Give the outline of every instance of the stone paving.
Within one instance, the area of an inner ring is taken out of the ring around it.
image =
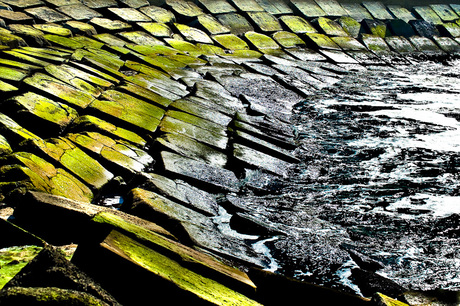
[[[222,228],[216,219],[232,217],[220,200],[222,196],[271,191],[260,182],[251,181],[248,174],[257,171],[263,177],[287,177],[292,164],[298,163],[290,120],[293,107],[319,89],[334,85],[349,71],[365,70],[369,66],[413,65],[420,61],[457,55],[460,51],[460,4],[406,7],[369,1],[358,4],[341,4],[334,0],[293,0],[286,2],[271,0],[148,0],[1,0],[0,5],[0,90],[3,96],[0,111],[0,194],[3,212],[9,212],[1,223],[4,233],[18,238],[0,244],[2,248],[34,243],[52,254],[55,245],[78,243],[71,269],[82,269],[105,289],[93,290],[68,276],[68,286],[52,280],[51,271],[43,272],[50,280],[37,283],[22,271],[2,291],[0,302],[35,296],[53,298],[49,288],[55,288],[61,303],[75,299],[75,292],[81,292],[82,305],[139,304],[146,299],[165,299],[172,303],[235,305],[276,304],[271,290],[288,290],[279,301],[294,301],[305,292],[312,294],[309,299],[323,299],[325,303],[403,305],[380,293],[362,298],[278,277],[259,270],[266,267],[266,259],[249,248],[242,237]],[[249,218],[250,227],[265,227]],[[46,259],[36,256],[36,265]],[[43,287],[31,293],[29,287]]]

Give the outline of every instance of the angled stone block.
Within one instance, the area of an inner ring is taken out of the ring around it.
[[[155,6],[151,5],[153,6],[147,6],[140,8],[140,11],[149,17],[156,22],[161,23],[171,23],[176,22],[176,18],[172,12],[163,8]]]
[[[10,67],[0,66],[0,78],[6,80],[17,82],[19,82],[25,78],[30,73],[26,70]]]
[[[97,33],[96,29],[91,25],[85,22],[77,21],[67,21],[65,24],[66,27],[70,28],[73,33],[78,34],[84,34],[85,36],[89,36],[96,35]]]
[[[114,7],[116,8],[108,8],[108,10],[119,18],[125,21],[126,22],[149,22],[153,21],[149,17],[137,10],[133,8],[118,8]]]
[[[366,47],[361,44],[357,39],[350,37],[331,37],[332,40],[340,47],[344,50],[347,51],[351,50],[352,51],[363,51],[367,50]]]
[[[177,154],[202,162],[204,162],[212,166],[223,168],[227,165],[227,155],[216,149],[198,140],[191,138],[185,134],[167,133],[155,139],[157,145],[166,150],[174,152]]]
[[[15,8],[23,9],[28,7],[39,6],[44,4],[43,1],[39,0],[4,0],[6,1],[1,1]]]
[[[354,38],[358,38],[359,35],[363,32],[362,25],[358,21],[351,17],[347,16],[343,16],[339,18],[336,21],[348,35]]]
[[[13,144],[14,143],[19,143],[26,140],[32,140],[36,139],[38,140],[42,138],[29,131],[21,126],[11,118],[4,114],[0,112],[0,130],[2,135],[7,139],[9,143]]]
[[[219,167],[212,166],[203,162],[196,161],[170,152],[162,151],[161,155],[166,171],[178,175],[184,179],[205,184],[217,190],[224,190],[233,192],[237,192],[239,188],[238,185],[239,181],[233,172]]]
[[[115,0],[81,0],[83,4],[93,9],[98,9],[116,6],[117,5],[117,1]]]
[[[279,45],[271,38],[270,37],[260,33],[254,32],[248,32],[244,34],[244,35],[249,42],[257,49],[261,52],[264,53],[270,53],[273,51],[279,50],[281,49]]]
[[[331,49],[340,50],[340,47],[335,43],[327,36],[323,34],[313,33],[306,33],[305,36],[307,40],[304,41],[307,43],[307,46],[310,46],[315,49]]]
[[[423,20],[411,20],[409,23],[413,28],[417,35],[430,38],[434,36],[440,36],[439,30],[436,27],[433,23]]]
[[[336,0],[315,0],[315,1],[326,14],[326,16],[333,17],[338,17],[347,15],[347,13],[342,7]]]
[[[224,34],[220,35],[216,35],[212,38],[224,48],[230,50],[249,50],[249,47],[246,42],[241,39],[237,36],[233,34]]]
[[[37,46],[43,46],[48,44],[44,37],[44,33],[30,25],[22,24],[10,24],[9,27],[13,34],[17,35],[23,38],[27,44],[31,44]]]
[[[50,6],[61,7],[59,6],[71,5],[78,4],[79,2],[79,0],[43,0],[47,3],[52,5]]]
[[[148,22],[150,23],[138,23],[139,27],[140,26],[154,37],[172,37],[173,33],[173,31],[166,24],[162,23],[152,23]]]
[[[29,24],[33,23],[33,18],[30,16],[22,12],[16,12],[8,10],[2,10],[4,9],[0,10],[0,18],[4,19],[7,23],[14,23]]]
[[[366,33],[384,38],[391,35],[386,23],[380,20],[370,19],[363,19],[361,23]]]
[[[90,20],[90,24],[91,24],[103,30],[101,31],[117,31],[129,29],[133,26],[127,23],[120,20],[113,20],[106,18],[101,18],[97,17]]]
[[[56,11],[48,7],[44,6],[42,7],[31,8],[25,9],[25,12],[31,15],[40,20],[47,22],[59,22],[68,21],[72,19],[66,15]]]
[[[388,11],[384,4],[380,2],[376,1],[364,1],[362,4],[369,12],[375,19],[384,20],[393,19],[393,17]]]
[[[12,34],[11,31],[5,30],[7,29],[0,28],[0,46],[6,46],[11,48],[15,48],[23,46],[27,46],[27,44],[23,38],[19,36]],[[9,51],[4,51],[7,52]]]
[[[124,39],[124,40],[129,41],[134,44],[141,45],[151,46],[152,45],[164,45],[164,42],[143,31],[131,31],[127,32],[122,32],[117,34]]]
[[[460,37],[460,25],[456,24],[458,23],[451,22],[447,22],[440,25],[439,24],[437,28],[442,36],[451,37],[455,37],[453,38]]]
[[[422,52],[428,55],[441,55],[445,53],[433,42],[433,41],[426,37],[414,36],[408,38],[418,51]]]
[[[255,0],[265,11],[273,15],[279,15],[292,14],[293,12],[291,8],[289,6],[287,2],[280,1],[276,0]]]
[[[214,122],[192,114],[184,112],[173,110],[168,110],[165,115],[191,124],[197,126],[201,128],[209,131],[218,135],[225,136],[227,135],[227,131],[226,127]]]
[[[445,4],[432,4],[430,6],[441,19],[444,22],[452,22],[460,18],[460,17],[449,5]]]
[[[300,37],[293,33],[285,31],[281,31],[274,33],[272,36],[274,40],[284,48],[291,48],[300,47],[305,45],[305,43]]]
[[[58,7],[57,10],[75,20],[88,20],[97,17],[101,17],[102,15],[96,11],[82,4],[72,4],[74,5],[69,5]]]
[[[47,75],[41,73],[37,73],[30,77],[25,79],[24,82],[29,85],[46,93],[54,96],[61,99],[66,102],[70,104],[79,108],[83,109],[90,105],[95,98],[88,93],[84,91],[79,90],[59,80]]]
[[[280,19],[286,27],[288,27],[290,31],[291,31],[297,34],[308,33],[317,33],[317,29],[311,25],[308,21],[303,18],[299,16],[289,15],[285,15],[287,16],[281,16]]]
[[[454,11],[456,14],[460,16],[460,4],[450,4],[450,6]]]
[[[175,15],[175,16],[179,18],[178,22],[180,22],[180,18],[190,19],[191,18],[196,17],[204,13],[196,4],[191,1],[181,0],[166,0],[167,5]]]
[[[441,19],[431,7],[427,6],[414,6],[413,9],[414,14],[425,21],[432,23],[436,25],[439,25],[443,23]]]
[[[403,7],[400,5],[388,5],[387,7],[390,12],[398,19],[400,19],[406,22],[408,22],[411,20],[415,20],[416,18],[407,8]]]
[[[360,22],[364,19],[372,19],[373,17],[369,12],[368,10],[358,3],[342,3],[341,5],[348,14],[351,17],[357,21]]]
[[[141,7],[149,6],[149,1],[145,0],[120,0],[120,2],[127,6],[131,7],[129,8],[133,8],[137,9]]]
[[[260,31],[265,32],[270,32],[281,31],[282,29],[281,25],[278,21],[277,18],[270,14],[266,12],[248,12],[248,15],[251,20],[255,23]]]
[[[254,29],[252,25],[250,24],[248,20],[240,14],[234,13],[227,13],[225,14],[221,14],[217,16],[217,18],[221,24],[230,28],[232,34],[239,35],[243,34],[249,31],[253,31]]]
[[[440,48],[442,50],[447,53],[454,54],[458,54],[460,51],[460,44],[451,38],[447,37],[445,37],[433,36],[433,39],[435,42]]]
[[[340,25],[340,24],[328,18],[324,17],[320,17],[313,20],[312,23],[316,25],[318,27],[317,28],[321,29],[323,33],[329,36],[348,36],[348,34]]]
[[[241,11],[244,12],[261,12],[265,10],[254,0],[227,0],[229,1],[237,8]]]
[[[386,54],[390,52],[391,51],[389,47],[383,38],[379,36],[367,34],[363,34],[362,36],[362,40],[363,42],[369,50],[377,54]]]
[[[402,36],[407,38],[411,36],[415,35],[415,31],[413,29],[408,23],[401,19],[394,19],[387,22],[387,27],[391,32],[393,35],[398,36]]]
[[[399,36],[392,36],[384,38],[386,42],[390,47],[391,49],[400,54],[405,55],[414,54],[418,53],[417,49],[413,46],[407,38]]]
[[[229,125],[232,120],[230,116],[223,114],[217,111],[194,102],[190,100],[181,99],[175,101],[170,104],[170,107],[202,118],[208,120],[225,127]]]
[[[181,35],[185,37],[185,39],[193,43],[201,43],[212,44],[212,41],[210,37],[204,32],[203,31],[193,27],[188,26],[183,24],[175,23],[174,25]]]
[[[230,33],[230,28],[227,27],[220,23],[214,16],[206,14],[197,17],[197,22],[200,26],[201,28],[205,30],[208,34],[213,35],[223,34]]]
[[[326,13],[317,5],[315,1],[311,0],[291,0],[291,4],[293,5],[294,11],[299,13],[304,17],[309,18],[313,18],[317,17],[326,16]]]

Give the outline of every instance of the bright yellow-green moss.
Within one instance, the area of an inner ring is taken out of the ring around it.
[[[273,38],[282,46],[285,48],[293,48],[298,46],[305,45],[305,42],[301,39],[295,34],[290,32],[284,31],[280,31],[273,34]]]
[[[291,31],[298,34],[303,33],[317,33],[317,30],[307,21],[301,17],[300,16],[286,15],[285,16],[281,16],[280,19]]]
[[[213,39],[219,43],[223,48],[230,50],[249,50],[249,47],[246,42],[241,39],[237,36],[233,34],[223,34],[221,35],[217,35],[213,36]]]
[[[46,23],[44,24],[34,24],[33,27],[44,32],[61,36],[68,37],[72,35],[72,31],[68,29],[56,24],[50,23]]]
[[[0,250],[0,289],[2,289],[5,285],[8,282],[26,265],[42,250],[42,247],[36,246],[17,246],[1,249]]]

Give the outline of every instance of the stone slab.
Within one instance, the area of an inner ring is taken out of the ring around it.
[[[304,41],[307,43],[307,46],[311,46],[315,49],[327,49],[340,50],[342,49],[327,36],[323,34],[313,33],[306,33],[305,36],[308,39]]]
[[[60,22],[67,21],[71,20],[71,18],[46,6],[41,7],[31,8],[25,9],[25,12],[31,15],[40,20],[47,22]]]
[[[187,180],[190,180],[210,185],[218,190],[224,190],[234,192],[238,191],[238,185],[239,181],[233,172],[225,169],[209,165],[203,162],[196,161],[170,152],[162,151],[161,155],[166,171],[180,176]]]
[[[460,44],[456,42],[456,41],[449,37],[445,37],[433,36],[433,39],[435,42],[440,48],[442,50],[447,53],[454,54],[459,54],[460,52]]]
[[[208,34],[213,35],[223,34],[230,33],[230,28],[227,27],[220,23],[214,16],[206,14],[204,14],[197,17],[197,21],[201,28],[205,30]]]
[[[103,18],[97,17],[90,20],[90,24],[91,24],[100,28],[107,31],[116,31],[130,29],[132,26],[129,24],[120,20],[112,20],[107,18]]]
[[[443,23],[441,19],[436,13],[430,6],[417,6],[413,7],[413,12],[422,19],[428,22],[432,23],[436,25],[439,25]]]
[[[224,48],[230,50],[249,50],[249,47],[247,43],[237,36],[233,34],[224,34],[220,35],[216,35],[212,38]]]
[[[417,49],[413,46],[407,38],[398,36],[391,36],[385,38],[386,43],[390,46],[391,49],[403,55],[415,54],[417,53]]]
[[[102,17],[102,15],[98,12],[82,4],[75,4],[73,5],[69,5],[58,7],[57,10],[75,20],[88,20],[97,17]]]
[[[452,22],[460,18],[460,17],[449,5],[445,4],[432,4],[430,6],[441,19],[444,22]]]
[[[383,3],[376,1],[364,1],[362,4],[369,12],[375,19],[386,20],[393,19],[393,17],[388,11],[386,7]]]
[[[145,0],[119,0],[120,2],[129,7],[132,8],[139,9],[137,8],[148,6],[150,5],[149,1]]]
[[[185,39],[193,43],[199,43],[212,44],[213,42],[211,38],[203,31],[199,29],[182,24],[177,23],[173,23],[176,28]]]
[[[342,28],[340,24],[328,18],[324,17],[319,17],[313,20],[312,19],[312,23],[317,26],[318,29],[321,29],[322,33],[324,33],[329,36],[348,36],[348,33]]]
[[[254,0],[227,0],[229,1],[237,8],[241,11],[244,12],[261,12],[265,10]]]
[[[281,25],[278,21],[277,18],[270,14],[266,12],[248,12],[248,17],[256,24],[258,29],[263,32],[270,32],[281,31],[282,29]]]
[[[217,16],[217,18],[221,24],[230,28],[232,34],[239,35],[243,34],[249,31],[253,31],[254,29],[253,27],[247,19],[240,14],[234,13],[228,13],[224,14],[221,14]]]
[[[416,18],[408,9],[400,5],[388,5],[387,7],[390,12],[398,19],[405,20],[403,21],[407,22],[411,20],[415,20]]]
[[[409,21],[409,23],[413,28],[417,35],[430,38],[434,36],[440,36],[439,30],[436,27],[433,23],[423,20],[413,20]]]
[[[272,36],[275,41],[284,48],[294,48],[298,47],[305,46],[305,43],[300,37],[293,33],[285,31],[281,31],[274,33]]]
[[[318,32],[316,28],[310,24],[310,22],[299,16],[291,15],[285,15],[287,16],[282,16],[279,18],[284,25],[289,28],[289,30],[297,34],[308,33],[316,33]]]
[[[2,10],[4,9],[0,10],[0,18],[4,19],[6,22],[11,23],[20,23],[25,24],[29,23],[29,24],[33,22],[33,18],[30,16],[22,12],[16,12],[8,10]]]
[[[456,23],[452,22],[446,22],[437,27],[441,35],[443,36],[457,38],[455,37],[460,37],[460,25]]]
[[[347,15],[347,13],[342,7],[336,0],[315,0],[315,1],[318,5],[326,14],[326,16],[334,17],[338,17]]]
[[[198,7],[195,3],[190,1],[174,0],[166,0],[166,4],[177,17],[187,18],[191,18],[196,17],[204,13],[201,8]],[[180,22],[180,20],[177,21]]]
[[[119,18],[127,22],[149,22],[153,21],[149,17],[137,10],[133,8],[118,8],[114,7],[116,8],[108,8],[108,10]]]
[[[225,127],[229,125],[232,120],[232,117],[228,116],[210,108],[205,107],[199,104],[189,100],[182,99],[174,101],[170,105],[170,107],[202,118],[208,120]]]
[[[302,16],[308,18],[306,19],[317,17],[326,16],[326,13],[317,5],[315,1],[311,0],[291,0],[291,4],[293,5],[294,11],[300,13]]]
[[[156,22],[161,23],[171,23],[176,22],[176,18],[172,12],[163,8],[155,6],[151,5],[153,6],[147,6],[140,8],[140,11],[144,14],[149,17]]]
[[[367,50],[366,47],[361,44],[357,39],[350,37],[331,37],[332,40],[340,47],[344,50],[347,51],[351,50],[354,51],[363,51]]]
[[[391,34],[386,23],[381,20],[373,19],[364,19],[361,23],[366,33],[384,38],[391,35]]]
[[[293,12],[292,10],[286,2],[275,0],[255,0],[265,11],[273,15],[281,15],[292,14]]]
[[[13,7],[14,8],[18,8],[22,9],[35,6],[39,6],[44,4],[43,1],[39,0],[4,0],[6,1],[1,1]]]
[[[412,36],[415,35],[415,31],[413,29],[408,23],[401,19],[394,19],[387,22],[387,27],[391,32],[394,36],[402,36],[407,38]]]
[[[127,41],[129,41],[134,44],[141,45],[151,46],[152,45],[164,45],[164,43],[162,40],[158,39],[144,31],[130,31],[126,32],[122,32],[117,34],[122,38]]]
[[[409,38],[410,42],[420,51],[426,54],[431,55],[440,55],[444,53],[433,41],[425,37],[415,36],[413,36]]]
[[[369,11],[358,3],[342,3],[341,5],[348,14],[348,15],[354,19],[359,22],[363,20],[364,19],[371,19],[373,18]]]
[[[83,4],[89,7],[94,9],[98,9],[116,6],[117,5],[117,1],[115,0],[81,0]]]

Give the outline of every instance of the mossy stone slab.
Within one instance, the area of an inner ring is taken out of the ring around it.
[[[363,1],[362,5],[366,8],[373,17],[373,18],[381,20],[386,20],[393,19],[393,17],[388,11],[385,5],[382,3],[378,1]]]
[[[140,11],[149,17],[153,20],[158,23],[162,23],[166,24],[176,22],[176,19],[174,14],[170,11],[160,7],[151,5],[153,6],[147,6],[140,8]]]
[[[66,37],[61,36],[52,34],[45,34],[44,37],[47,41],[51,43],[51,45],[55,45],[66,48],[75,49],[83,48],[84,46],[83,44],[79,43],[79,42]]]
[[[185,178],[196,182],[197,181],[214,187],[218,190],[222,190],[237,192],[238,190],[238,180],[233,172],[219,167],[209,165],[209,164],[188,158],[169,152],[163,151],[161,155],[165,168],[165,170]]]
[[[34,134],[21,126],[11,118],[1,113],[0,114],[0,130],[2,134],[7,138],[10,143],[19,143],[25,140],[40,139],[40,137]]]
[[[281,25],[276,17],[266,12],[248,12],[247,14],[251,20],[255,23],[260,31],[265,32],[272,32],[279,31],[283,30]]]
[[[32,127],[41,121],[34,120],[33,116],[36,117],[47,122],[51,130],[63,131],[68,125],[78,117],[78,114],[76,110],[62,103],[57,102],[32,92],[27,92],[25,94],[11,98],[7,103],[15,103],[18,115],[21,114],[22,119],[28,121],[24,124]],[[40,129],[45,130],[46,124]]]
[[[400,5],[388,5],[387,7],[388,9],[396,18],[404,21],[407,22],[411,20],[415,20],[416,18],[408,9]]]
[[[209,145],[214,147],[218,149],[225,150],[227,147],[228,142],[228,138],[220,134],[215,133],[198,126],[192,124],[178,119],[173,117],[165,116],[160,124],[160,130],[166,133],[183,134],[195,140]]]
[[[77,62],[71,62],[73,66],[74,66],[78,69],[84,70],[85,72],[96,75],[98,77],[106,80],[115,84],[121,83],[120,82],[120,80],[100,70],[90,66]]]
[[[364,19],[372,19],[373,17],[369,12],[368,10],[358,3],[342,3],[341,5],[348,14],[351,17],[359,22]]]
[[[218,215],[219,205],[216,200],[216,196],[209,193],[180,180],[175,180],[153,173],[149,173],[145,175],[148,177],[148,181],[145,186],[149,189],[172,200],[209,216],[214,216]]]
[[[254,31],[254,29],[250,22],[246,19],[243,15],[235,13],[224,13],[226,14],[221,14],[217,15],[217,18],[221,24],[230,28],[232,34],[239,35],[241,35],[249,31]]]
[[[103,88],[108,88],[114,86],[114,83],[111,82],[107,80],[92,73],[90,73],[86,72],[81,69],[78,69],[71,66],[67,64],[63,64],[58,66],[54,66],[56,70],[62,71],[62,73],[66,73],[67,74],[71,77],[76,77],[81,79],[87,81],[87,82]]]
[[[273,15],[283,15],[292,14],[293,12],[291,8],[289,7],[288,3],[282,2],[284,1],[272,0],[255,0],[265,11]]]
[[[44,6],[39,7],[29,8],[25,9],[25,12],[35,17],[36,18],[45,22],[62,22],[71,20],[71,18],[70,17],[55,10],[51,8]]]
[[[152,19],[139,11],[133,8],[120,8],[114,7],[112,8],[108,8],[108,10],[119,18],[127,22],[150,22],[153,20]]]
[[[183,85],[173,80],[165,79],[159,79],[143,74],[137,74],[139,75],[131,76],[127,77],[127,81],[131,82],[145,88],[158,94],[169,100],[175,100],[187,95],[189,93],[183,86]]]
[[[149,5],[149,1],[145,0],[120,0],[123,4],[132,8],[136,8],[137,9],[141,7],[147,6]]]
[[[460,37],[460,25],[456,24],[458,23],[451,22],[447,22],[440,25],[438,25],[438,31],[439,29],[441,35],[444,36],[448,37],[452,37],[457,38],[455,37]]]
[[[82,0],[81,2],[85,5],[91,8],[96,9],[106,8],[108,7],[117,6],[117,1],[115,0]]]
[[[94,98],[91,94],[77,89],[61,81],[50,76],[46,75],[42,73],[36,73],[31,77],[24,79],[24,82],[29,85],[61,99],[79,108],[83,109],[89,106],[93,102]]]
[[[143,148],[146,144],[146,140],[135,133],[126,129],[117,126],[111,123],[90,115],[79,116],[73,123],[72,126],[72,131],[93,131],[98,132],[104,134],[109,134],[112,138],[117,139],[121,139],[127,141],[136,145]]]
[[[133,173],[141,173],[147,166],[153,162],[153,158],[144,151],[128,143],[118,140],[114,140],[111,138],[95,132],[84,132],[77,134],[71,133],[66,135],[66,138],[86,149],[96,154],[102,158],[120,167]]]
[[[96,35],[97,33],[96,29],[91,24],[84,22],[71,20],[73,21],[68,21],[63,25],[66,27],[70,28],[73,33],[76,34],[82,34],[88,36]]]
[[[347,16],[342,16],[336,20],[337,22],[348,35],[355,38],[358,38],[359,34],[362,32],[362,28],[361,23],[351,17]]]
[[[413,11],[416,15],[417,16],[426,21],[432,23],[436,25],[440,25],[443,24],[442,20],[430,6],[413,6]]]
[[[272,50],[281,49],[280,47],[273,39],[266,35],[260,33],[254,32],[248,32],[244,35],[248,41],[257,49],[263,53],[270,52],[266,50]]]
[[[18,82],[25,78],[28,75],[28,71],[20,69],[10,67],[0,66],[0,78],[3,79]]]
[[[314,62],[320,61],[324,61],[327,59],[326,58],[317,52],[311,49],[305,48],[294,48],[290,49],[286,49],[285,51],[289,54],[293,56],[295,58],[304,61],[316,61]]]
[[[295,10],[296,13],[300,13],[303,17],[310,18],[318,17],[322,16],[326,16],[326,13],[317,5],[315,1],[311,0],[291,0],[291,4],[294,6]]]
[[[192,114],[180,111],[172,110],[171,109],[166,112],[165,116],[168,116],[191,124],[219,135],[227,136],[226,127],[204,118],[196,116]]]
[[[6,0],[1,2],[8,4],[13,7],[23,9],[28,7],[39,6],[45,4],[40,0]]]
[[[198,3],[212,14],[220,14],[234,12],[238,11],[228,2],[229,1],[224,0],[198,0]]]
[[[9,154],[13,152],[11,147],[6,138],[2,135],[0,135],[0,155],[2,155]]]
[[[43,32],[35,28],[31,25],[21,24],[10,24],[9,27],[13,34],[15,34],[21,37],[29,44],[31,44],[41,46],[45,45],[47,43],[43,36],[44,34]]]
[[[220,44],[223,48],[230,50],[249,50],[249,47],[247,43],[237,36],[233,34],[224,34],[220,35],[214,35],[213,38],[216,42]]]
[[[363,42],[369,50],[377,54],[385,54],[390,52],[390,49],[383,38],[379,36],[367,34],[363,34],[362,36],[362,40]]]
[[[181,304],[185,302],[184,294],[187,296],[187,301],[191,303],[229,304],[242,305],[260,305],[260,304],[235,291],[232,290],[213,280],[187,269],[177,262],[168,257],[153,250],[113,230],[110,235],[100,245],[118,256],[121,255],[123,259],[131,262],[135,265],[150,272],[152,277],[161,289],[162,286],[167,286],[166,288],[174,287],[177,292],[170,297],[172,302]]]
[[[456,14],[460,16],[460,4],[455,4],[451,3],[450,6],[454,11]]]
[[[169,27],[169,26],[163,23],[159,23],[155,22],[156,23],[138,23],[139,27],[140,26],[154,37],[172,37],[173,33],[173,32]]]
[[[354,51],[363,51],[367,50],[366,47],[361,44],[357,39],[350,37],[331,37],[332,40],[345,51],[351,50]]]
[[[146,101],[155,105],[157,105],[161,107],[166,108],[172,103],[172,100],[168,99],[157,93],[151,90],[141,86],[135,84],[130,82],[126,82],[125,84],[118,87],[118,88],[123,90],[127,92],[132,95],[137,96]]]
[[[101,17],[102,15],[98,12],[82,4],[78,3],[78,4],[67,5],[58,7],[57,10],[75,20],[88,20],[97,17]]]
[[[96,100],[92,103],[91,108],[95,109],[112,117],[115,119],[128,123],[145,130],[149,132],[155,132],[160,121],[157,117],[161,118],[164,112],[164,111],[159,108],[144,101],[131,97],[128,99],[104,100]],[[122,97],[128,97],[130,96],[120,93],[116,95]]]
[[[197,21],[198,23],[208,34],[213,35],[223,34],[230,33],[230,28],[227,27],[220,23],[214,16],[208,14],[204,14],[197,17]]]
[[[0,46],[7,46],[11,48],[15,48],[23,46],[27,46],[27,44],[23,38],[19,36],[13,34],[12,35],[10,31],[2,30],[2,28],[0,28]]]
[[[91,24],[104,30],[109,31],[117,31],[130,29],[132,27],[129,23],[119,20],[113,20],[106,18],[95,17],[90,20],[90,24]]]
[[[413,54],[417,53],[417,49],[413,46],[407,38],[398,36],[391,36],[385,38],[386,43],[390,46],[391,49],[399,53],[404,55],[407,54]]]
[[[304,41],[307,43],[307,46],[311,46],[315,49],[324,49],[341,50],[341,48],[327,36],[323,34],[315,33],[306,33],[305,36],[307,40]]]
[[[324,17],[318,17],[312,21],[312,23],[317,25],[317,27],[321,29],[323,33],[324,33],[329,36],[348,36],[348,34],[340,25],[340,24],[328,18]]]
[[[185,39],[193,43],[202,43],[211,44],[213,43],[211,39],[206,33],[199,29],[182,24],[176,23],[174,25],[176,28]]]
[[[27,47],[23,47],[19,49],[13,49],[14,51],[15,52],[23,54],[29,56],[52,63],[62,63],[67,61],[68,59],[69,54],[65,54],[65,56],[61,56],[61,54],[55,55],[45,51],[47,49],[35,48]]]
[[[230,1],[232,3],[234,7],[235,7],[242,12],[261,12],[265,10],[254,0],[227,0]]]
[[[94,189],[100,189],[110,181],[115,176],[106,169],[97,161],[80,149],[68,139],[62,138],[53,138],[46,141],[37,140],[33,141],[34,146],[46,155],[55,160]]]
[[[305,33],[316,33],[318,32],[316,28],[309,23],[308,21],[303,18],[299,16],[291,15],[285,15],[287,16],[282,16],[279,18],[283,23],[283,24],[289,28],[289,30],[293,32],[298,34]]]
[[[195,3],[191,1],[173,0],[166,0],[166,5],[173,11],[176,16],[180,16],[183,18],[191,18],[196,17],[204,13]]]
[[[63,69],[60,69],[60,67],[55,65],[48,65],[45,69],[49,74],[57,79],[62,80],[67,84],[72,86],[82,91],[87,93],[96,98],[101,94],[101,90],[80,78],[74,75],[67,70]]]
[[[55,195],[62,196],[67,198],[85,203],[89,203],[93,198],[93,194],[87,186],[67,171],[61,168],[55,168],[52,164],[37,156],[31,153],[25,152],[17,152],[10,158],[27,168],[23,168],[24,174],[28,177],[33,189]]]
[[[217,167],[224,168],[227,163],[227,155],[216,149],[210,146],[195,139],[190,138],[186,134],[166,133],[159,137],[155,140],[157,144],[166,149],[181,155],[198,161],[205,162],[210,165]]]
[[[272,36],[275,41],[284,48],[293,48],[298,47],[305,46],[305,43],[300,37],[293,33],[285,31],[281,31],[274,33]]]
[[[43,0],[52,6],[58,7],[68,5],[78,4],[79,2],[79,0]]]
[[[110,46],[120,47],[124,47],[125,45],[129,44],[128,42],[124,40],[109,33],[101,33],[103,34],[98,34],[91,36],[94,38]]]
[[[365,19],[361,22],[363,26],[363,27],[366,31],[366,33],[384,38],[388,36],[391,36],[390,30],[388,28],[386,23],[380,20],[369,19]]]

